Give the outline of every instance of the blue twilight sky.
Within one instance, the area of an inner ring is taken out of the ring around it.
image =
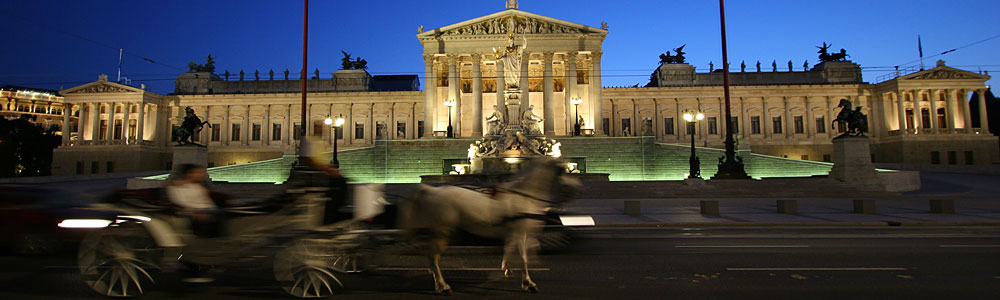
[[[254,70],[260,70],[262,79],[268,71],[298,70],[301,65],[302,0],[241,1],[199,1],[187,0],[153,1],[0,0],[0,34],[4,41],[0,51],[0,85],[10,84],[52,89],[67,88],[95,80],[102,72],[115,79],[118,62],[118,48],[125,48],[122,76],[150,86],[152,91],[165,94],[173,91],[173,80],[192,59],[202,63],[207,53],[217,57],[217,73],[246,71],[250,79]],[[945,59],[949,65],[976,72],[983,70],[1000,76],[1000,27],[992,25],[1000,0],[931,1],[927,0],[843,0],[839,1],[771,0],[738,1],[727,1],[727,25],[730,61],[737,72],[741,60],[746,60],[749,71],[759,59],[767,72],[773,59],[778,61],[779,70],[785,70],[790,59],[798,71],[806,59],[811,65],[817,62],[816,46],[829,41],[835,50],[846,48],[853,61],[863,66],[866,82],[876,82],[879,76],[890,73],[893,66],[918,66],[917,35],[921,34],[925,58],[958,47],[954,52],[926,59],[928,67],[938,59]],[[718,2],[709,0],[672,1],[658,0],[522,0],[520,10],[596,27],[606,20],[611,30],[604,43],[603,69],[605,86],[645,85],[661,53],[685,43],[689,62],[705,72],[710,61],[721,67]],[[318,67],[325,78],[339,67],[340,49],[366,59],[372,75],[423,73],[422,49],[415,36],[419,24],[430,30],[503,10],[505,0],[459,0],[413,1],[391,0],[353,1],[313,0],[310,4],[309,48],[309,71]]]

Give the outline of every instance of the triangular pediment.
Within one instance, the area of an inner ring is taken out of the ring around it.
[[[418,33],[417,38],[428,38],[440,36],[474,36],[507,35],[512,22],[515,34],[594,34],[607,35],[607,29],[596,28],[553,18],[530,13],[515,9],[508,9],[496,13],[447,26]]]
[[[141,93],[146,92],[141,89],[104,80],[99,80],[90,83],[60,91],[61,95],[73,94],[75,93],[79,94],[90,93]]]
[[[940,66],[935,68],[900,77],[900,79],[907,80],[940,80],[944,79],[949,80],[953,80],[957,79],[962,80],[988,80],[989,76],[954,68],[945,66]]]

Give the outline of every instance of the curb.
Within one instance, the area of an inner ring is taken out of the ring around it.
[[[1000,221],[962,222],[945,222],[923,221],[916,221],[912,222],[705,222],[701,223],[697,222],[673,222],[651,223],[623,223],[595,224],[594,227],[603,228],[627,228],[632,227],[636,228],[655,227],[770,227],[793,226],[818,227],[825,226],[867,227],[888,226],[909,226],[913,227],[922,226],[1000,226]]]

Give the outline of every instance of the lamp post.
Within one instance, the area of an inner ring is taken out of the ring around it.
[[[700,173],[700,162],[695,151],[695,123],[705,118],[704,117],[704,113],[688,110],[683,113],[684,120],[688,122],[689,130],[691,137],[691,155],[689,161],[689,178],[701,178]]]
[[[340,129],[345,122],[344,116],[339,116],[335,119],[333,119],[328,116],[324,121],[324,124],[334,129],[333,136],[333,140],[334,148],[331,163],[332,166],[339,169],[338,150],[338,136],[337,138],[338,129]]]
[[[571,104],[573,104],[575,109],[575,119],[574,117],[575,122],[573,134],[575,136],[579,136],[581,133],[581,126],[579,122],[579,106],[583,101],[583,100],[577,97],[575,97],[570,100]]]
[[[456,103],[456,100],[452,99],[448,100],[445,100],[444,103],[445,106],[448,107],[448,118],[447,137],[450,138],[454,138],[454,134],[453,129],[451,116],[452,114],[452,107],[454,107]]]
[[[725,109],[725,125],[726,136],[724,144],[725,146],[725,156],[718,166],[718,170],[714,178],[729,179],[751,179],[746,172],[741,158],[737,157],[735,153],[735,148],[736,142],[734,136],[734,125],[732,119],[730,102],[729,79],[729,64],[728,60],[724,4],[724,0],[720,0],[720,17],[721,39],[723,66],[723,81]]]

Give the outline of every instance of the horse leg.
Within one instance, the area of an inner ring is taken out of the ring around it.
[[[528,270],[529,266],[528,261],[528,236],[527,232],[523,232],[520,236],[518,240],[518,244],[521,257],[522,261],[522,281],[521,285],[523,290],[530,293],[538,293],[538,289],[536,284],[531,280]]]
[[[444,281],[439,264],[440,258],[448,241],[446,238],[434,238],[431,242],[428,256],[430,263],[431,272],[435,285],[435,292],[441,295],[450,296],[452,293],[450,286]]]
[[[510,265],[511,260],[513,256],[517,250],[516,238],[512,236],[506,239],[504,249],[504,253],[503,258],[501,264],[501,269],[504,273],[505,278],[509,278],[511,274]]]

